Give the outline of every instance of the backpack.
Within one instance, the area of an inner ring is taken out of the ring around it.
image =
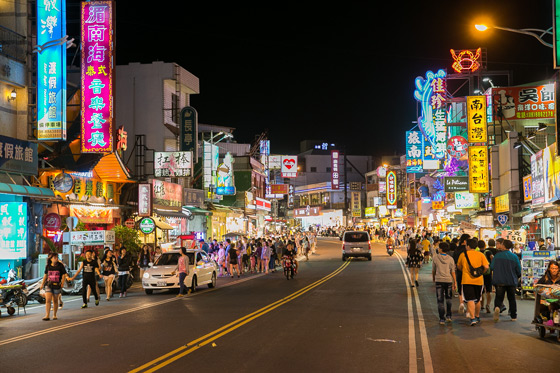
[[[248,244],[246,246],[246,252],[248,256],[249,254],[249,257],[252,253],[252,245]]]

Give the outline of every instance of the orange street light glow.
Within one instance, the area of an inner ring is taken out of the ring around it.
[[[487,30],[489,27],[483,24],[476,24],[475,27],[477,30],[482,32]]]

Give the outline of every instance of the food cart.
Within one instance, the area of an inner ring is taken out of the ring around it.
[[[527,293],[535,291],[533,290],[538,280],[545,274],[549,261],[556,258],[556,251],[531,251],[527,250],[522,252],[521,266],[522,268],[521,282],[522,298],[526,296]]]
[[[541,285],[537,284],[534,288],[535,292],[535,311],[534,318],[532,322],[538,332],[540,337],[544,338],[546,335],[547,330],[552,334],[556,332],[556,338],[560,343],[560,285]],[[548,309],[546,311],[546,316],[541,313],[542,308]]]

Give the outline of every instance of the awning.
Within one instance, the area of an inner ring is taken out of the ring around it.
[[[208,210],[207,210],[192,206],[183,206],[183,209],[188,210],[193,214],[198,215],[212,215],[212,212]]]
[[[158,209],[154,209],[154,213],[155,213],[162,216],[167,217],[186,218],[184,219],[188,218],[188,216],[179,211],[165,211]]]
[[[538,211],[540,212],[535,212],[527,214],[528,215],[523,216],[522,221],[523,223],[527,223],[534,222],[532,221],[536,218],[542,217],[543,215],[542,211]]]
[[[173,230],[174,228],[174,227],[156,217],[152,217],[157,227],[163,230]]]
[[[100,159],[96,166],[95,165],[94,170],[100,178],[104,181],[124,183],[132,183],[136,181],[130,179],[131,176],[120,158],[117,153],[110,153]]]
[[[34,187],[30,186],[13,184],[4,183],[0,183],[0,193],[18,195],[39,198],[53,198],[55,197],[54,193],[51,189],[47,188]]]

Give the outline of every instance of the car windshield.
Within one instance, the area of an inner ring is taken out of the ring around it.
[[[159,258],[154,265],[159,266],[166,266],[177,265],[178,263],[178,259],[181,255],[178,253],[163,253]],[[194,254],[192,253],[187,253],[187,255],[189,259],[189,264],[192,265],[194,261]]]
[[[347,232],[344,237],[344,241],[349,242],[367,242],[368,240],[368,234],[365,232]]]

